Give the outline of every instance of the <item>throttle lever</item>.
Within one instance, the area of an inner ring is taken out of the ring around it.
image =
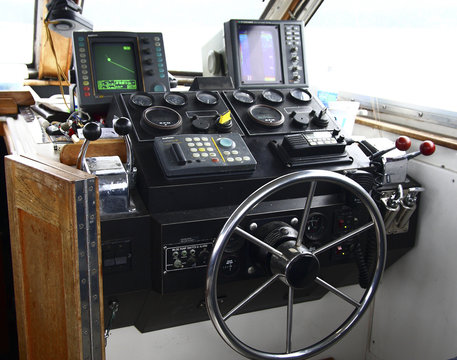
[[[411,144],[411,140],[406,136],[402,136],[398,137],[395,143],[395,146],[390,148],[379,151],[373,154],[369,157],[372,161],[377,159],[379,158],[385,154],[393,150],[397,149],[401,151],[406,151],[410,148]]]
[[[419,151],[405,155],[405,158],[408,159],[408,160],[418,156],[419,155],[429,156],[433,154],[434,153],[436,149],[435,145],[432,141],[428,140],[425,140],[420,146],[420,147]]]
[[[370,156],[371,164],[377,166],[381,165],[383,176],[382,184],[395,183],[401,183],[406,180],[408,164],[409,160],[418,156],[418,155],[431,156],[435,151],[435,146],[433,142],[429,140],[424,141],[420,146],[420,150],[415,152],[394,157],[383,157],[383,155],[394,149],[405,151],[409,149],[411,145],[411,140],[405,136],[400,136],[395,143],[395,147],[376,152]],[[373,161],[377,159],[381,159],[380,163]]]
[[[84,167],[86,154],[90,141],[94,141],[100,138],[102,132],[99,124],[94,122],[90,122],[85,125],[83,129],[83,133],[85,140],[79,152],[76,165],[77,169],[82,170],[86,170]]]
[[[126,159],[127,157],[126,165],[126,169],[128,177],[129,184],[129,188],[132,188],[134,184],[134,173],[133,158],[132,143],[129,135],[132,129],[132,123],[130,119],[126,117],[119,117],[115,116],[113,120],[113,127],[115,132],[119,135],[123,137],[126,145]]]
[[[132,156],[128,134],[131,128],[131,123],[129,119],[125,118],[119,118],[115,127],[115,132],[121,136],[124,136],[127,147],[128,166],[129,172],[126,169],[117,155],[109,156],[99,156],[91,157],[86,159],[86,153],[90,142],[96,140],[101,136],[102,132],[99,124],[92,122],[86,124],[83,129],[83,133],[85,140],[78,156],[77,164],[77,168],[85,171],[98,177],[99,198],[100,212],[102,214],[127,212],[130,211],[130,201],[129,186],[131,183],[130,179],[132,171]]]

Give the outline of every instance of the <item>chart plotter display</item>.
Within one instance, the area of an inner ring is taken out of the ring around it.
[[[125,91],[138,90],[138,79],[137,68],[135,60],[134,45],[130,42],[124,42],[122,43],[97,43],[93,45],[94,61],[96,92],[120,91],[119,90]]]

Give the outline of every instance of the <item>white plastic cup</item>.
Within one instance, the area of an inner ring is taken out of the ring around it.
[[[346,137],[352,136],[355,120],[359,107],[359,102],[351,101],[330,101],[328,107],[331,113],[335,118],[338,125],[341,129],[343,133]]]

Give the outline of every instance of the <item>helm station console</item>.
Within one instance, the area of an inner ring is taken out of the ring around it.
[[[360,229],[371,218],[364,202],[356,194],[363,190],[389,221],[387,232],[387,265],[391,264],[414,246],[417,215],[415,211],[421,189],[417,183],[406,176],[392,176],[394,163],[407,162],[409,157],[400,153],[394,161],[386,159],[390,153],[370,142],[356,142],[344,136],[331,113],[308,88],[304,56],[303,23],[296,21],[264,21],[232,20],[224,25],[224,36],[212,42],[203,52],[209,62],[203,67],[215,76],[229,75],[236,86],[202,86],[186,90],[170,91],[161,33],[74,33],[78,96],[82,108],[97,112],[108,103],[111,116],[106,125],[121,128],[120,133],[128,138],[132,153],[126,176],[129,204],[123,211],[102,214],[101,226],[104,293],[107,317],[110,313],[109,304],[115,302],[119,305],[113,327],[133,325],[144,332],[208,319],[205,309],[205,281],[212,251],[219,246],[216,240],[227,219],[248,196],[269,182],[279,178],[291,183],[266,186],[271,192],[241,218],[220,255],[218,273],[221,308],[231,309],[285,265],[252,239],[260,239],[275,251],[298,240],[310,252],[297,258],[297,265],[316,267],[325,281],[337,287],[353,284],[368,288],[376,269],[377,233],[374,228]],[[253,311],[287,304],[288,288],[279,280],[264,289],[265,294],[248,303],[241,311]],[[320,299],[329,289],[314,282],[304,284],[286,272],[284,279],[295,286],[294,302]],[[337,180],[325,176],[302,184],[295,181],[295,172],[325,170],[336,174]],[[354,193],[339,184],[341,174],[359,189]],[[352,239],[330,246],[333,241],[347,237]]]

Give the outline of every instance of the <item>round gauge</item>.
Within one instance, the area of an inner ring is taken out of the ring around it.
[[[253,120],[259,124],[271,127],[278,127],[284,123],[284,118],[283,114],[276,109],[272,107],[267,105],[260,104],[252,106],[248,109],[248,113]]]
[[[187,102],[187,96],[181,93],[177,92],[169,92],[164,95],[164,101],[170,105],[175,106],[184,106]]]
[[[214,105],[218,103],[218,99],[217,94],[209,91],[198,91],[196,95],[196,99],[200,102],[204,104],[210,105]]]
[[[155,106],[149,108],[144,111],[142,116],[141,123],[145,125],[145,127],[154,129],[165,130],[171,130],[176,129],[180,127],[182,123],[182,118],[180,114],[174,110],[170,108],[161,106]]]
[[[255,102],[255,95],[251,92],[244,90],[238,90],[233,93],[233,97],[237,100],[242,103],[249,104],[251,104]]]
[[[309,91],[309,90],[301,88],[297,88],[290,91],[290,96],[297,101],[305,103],[311,101],[312,97],[312,95]]]
[[[134,92],[130,97],[130,103],[136,106],[141,107],[149,107],[153,105],[153,97],[149,94],[145,92]]]
[[[322,238],[325,232],[326,226],[326,219],[324,215],[319,213],[312,213],[309,217],[307,223],[306,222],[305,234],[309,239],[314,241],[319,240]]]
[[[279,103],[283,102],[284,98],[282,93],[278,90],[272,89],[267,89],[262,92],[262,97],[266,100],[273,103]]]

